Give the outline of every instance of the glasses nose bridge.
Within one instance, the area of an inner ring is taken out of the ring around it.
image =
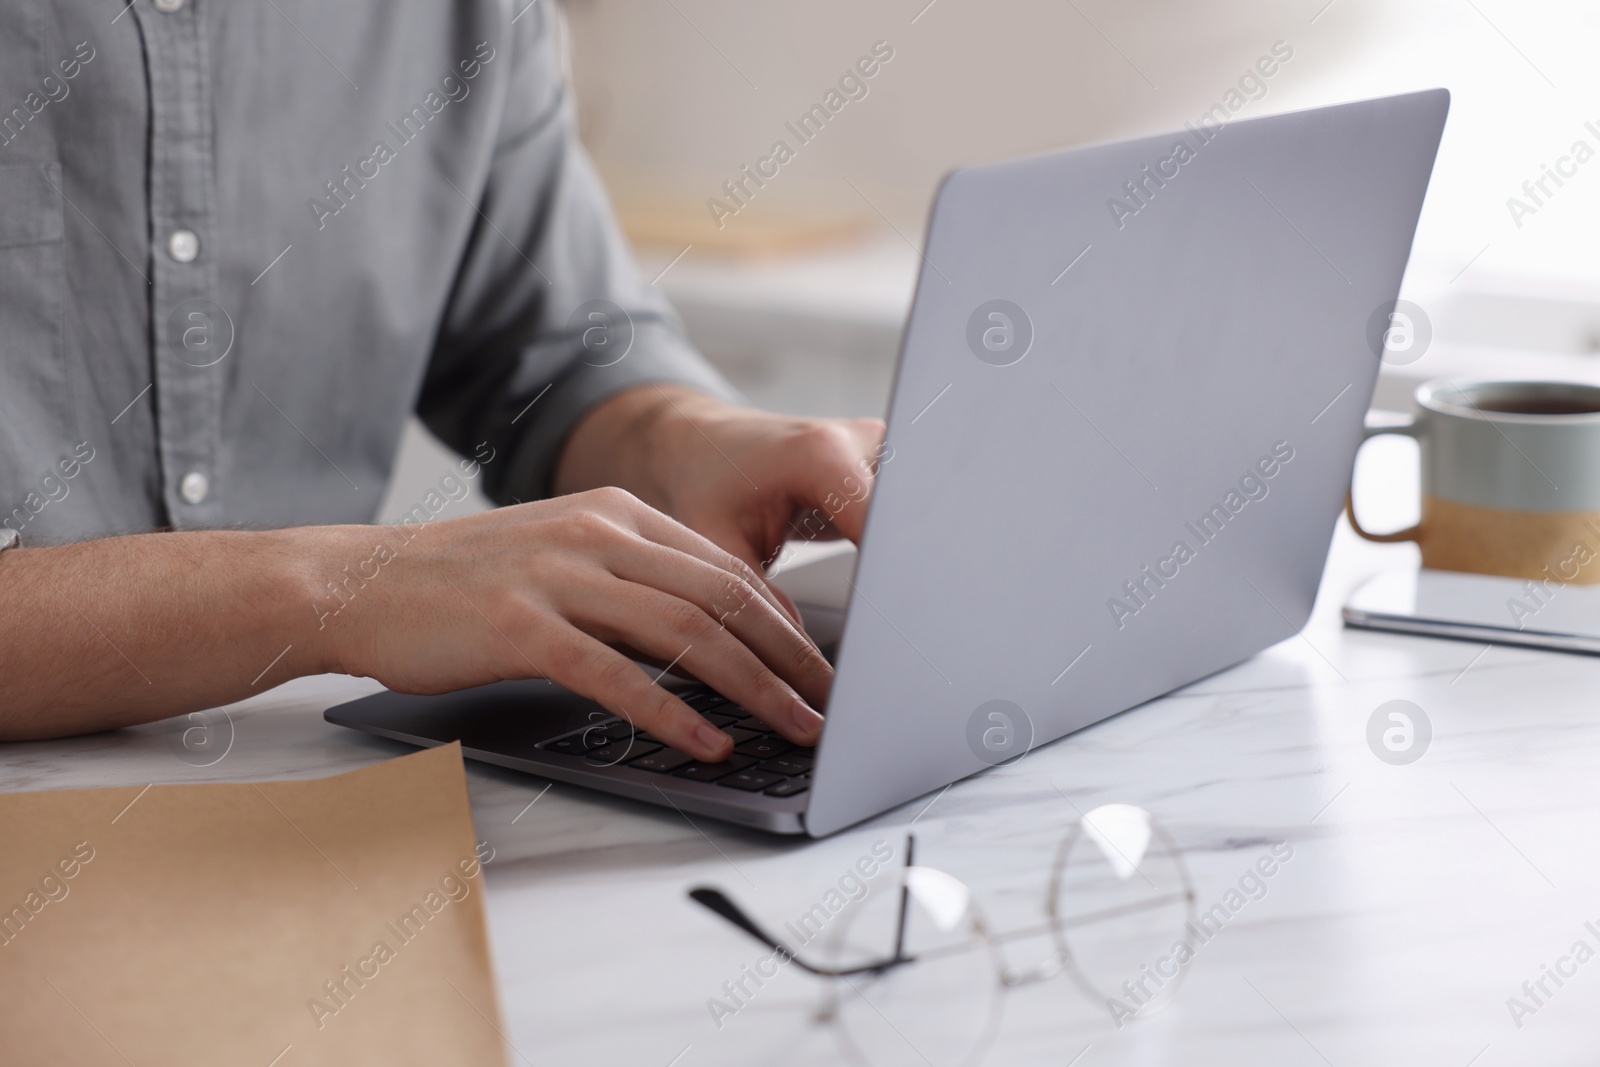
[[[1007,988],[1012,989],[1041,983],[1054,979],[1067,969],[1068,961],[1064,953],[1055,949],[1046,959],[1032,966],[1023,968],[1013,968],[1008,961],[1002,959],[999,965],[999,976],[1001,984]]]
[[[1071,953],[1059,937],[1055,900],[1059,892],[1062,862],[1076,835],[1076,827],[1069,831],[1057,847],[1056,860],[1043,885],[1045,921],[1000,931],[992,925],[980,895],[964,882],[960,882],[969,895],[966,900],[971,933],[977,947],[987,955],[994,968],[997,983],[1007,990],[1049,981],[1067,971],[1071,965]],[[1015,942],[1046,939],[1051,943],[1048,953],[1036,962],[1019,966],[1013,964],[1013,956],[1019,954]],[[905,892],[914,865],[908,863],[902,875],[902,895],[899,918],[901,931],[915,892]],[[960,881],[942,870],[931,869],[935,873],[954,881]]]
[[[1041,923],[1005,930],[989,930],[984,920],[980,919],[980,936],[987,944],[995,964],[999,983],[1009,989],[1041,983],[1057,977],[1070,966],[1070,953],[1058,937],[1053,917]],[[1017,965],[1012,961],[1023,954],[1019,942],[1048,941],[1050,951],[1041,959],[1034,955],[1035,962]]]

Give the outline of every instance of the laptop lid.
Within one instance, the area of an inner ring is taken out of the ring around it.
[[[888,438],[857,567],[805,825],[823,836],[1233,664],[1295,633],[1309,616],[1346,488],[1393,308],[1448,108],[1448,92],[1434,90],[1081,149],[950,174],[937,195],[888,415]]]

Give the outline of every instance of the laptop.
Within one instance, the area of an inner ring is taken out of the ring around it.
[[[891,395],[886,452],[851,575],[824,731],[815,750],[794,749],[735,704],[690,683],[684,699],[737,739],[728,764],[700,764],[640,733],[591,702],[546,681],[509,681],[442,696],[379,694],[328,709],[328,722],[424,746],[460,741],[469,758],[776,833],[826,836],[1233,665],[1296,633],[1310,615],[1380,364],[1384,315],[1396,299],[1449,105],[1448,92],[1434,90],[1186,130],[952,172],[937,193]]]

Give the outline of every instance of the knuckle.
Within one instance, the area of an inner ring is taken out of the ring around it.
[[[580,641],[568,639],[562,639],[551,642],[545,652],[545,658],[551,675],[554,680],[575,678],[582,670],[587,652]]]
[[[677,601],[666,608],[666,621],[673,634],[681,638],[692,639],[703,637],[707,632],[715,628],[716,624],[709,615],[697,605],[686,601]]]
[[[545,617],[539,605],[528,597],[510,588],[489,590],[480,602],[482,614],[499,630],[512,636],[520,643],[525,635],[537,640],[545,624]]]
[[[760,700],[767,701],[787,700],[789,696],[788,686],[774,673],[770,669],[762,668],[755,673],[752,683]]]
[[[826,672],[828,669],[827,664],[817,649],[807,640],[801,639],[792,650],[792,663],[797,672],[811,673]]]
[[[758,599],[759,595],[749,579],[738,575],[729,575],[720,584],[713,602],[713,614],[720,621],[737,616]]]
[[[627,688],[633,680],[636,672],[631,662],[621,656],[605,654],[598,649],[591,653],[591,671],[595,684],[604,691],[614,693]]]
[[[675,724],[687,731],[692,729],[693,725],[692,719],[698,718],[692,710],[684,706],[672,695],[658,687],[653,687],[655,697],[648,706],[646,713],[654,725]]]
[[[729,553],[724,553],[722,563],[724,569],[730,572],[731,576],[748,589],[754,596],[754,585],[763,580],[756,570],[743,560]]]
[[[630,699],[623,717],[628,720],[637,731],[651,731],[662,736],[669,733],[679,714],[672,696],[660,687],[652,685],[648,687],[640,697]]]
[[[604,486],[590,491],[585,495],[593,500],[596,506],[607,510],[623,512],[630,511],[641,502],[630,492],[618,486]]]
[[[583,543],[602,543],[609,540],[620,532],[611,520],[599,511],[585,509],[572,515],[569,521],[569,527],[573,535]]]
[[[824,460],[833,459],[853,451],[853,443],[850,432],[845,426],[835,422],[818,421],[809,424],[798,433],[797,446],[807,455]]]

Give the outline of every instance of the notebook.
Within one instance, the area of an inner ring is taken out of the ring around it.
[[[421,1063],[505,1067],[485,921],[481,870],[493,854],[475,842],[460,748],[445,746],[317,780],[134,786],[0,794],[0,1052],[2,1064],[269,1066]]]
[[[1555,574],[1539,581],[1427,569],[1407,568],[1381,573],[1358,588],[1342,611],[1346,625],[1369,629],[1600,655],[1600,585],[1580,585],[1562,582]]]

